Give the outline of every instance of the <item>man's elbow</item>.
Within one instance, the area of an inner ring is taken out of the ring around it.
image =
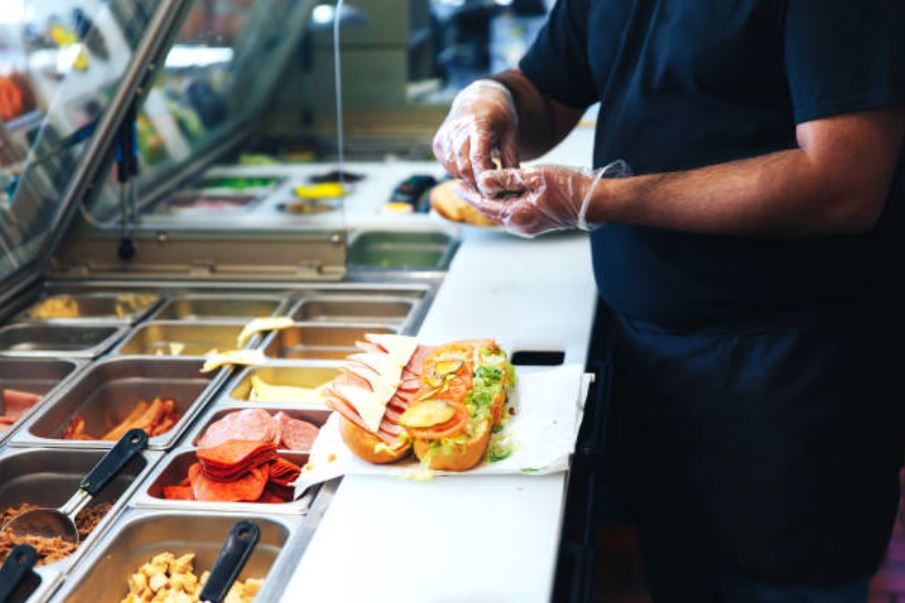
[[[857,235],[868,234],[875,229],[881,217],[888,198],[888,191],[858,191],[845,196],[834,204],[829,216],[830,228],[840,234]]]

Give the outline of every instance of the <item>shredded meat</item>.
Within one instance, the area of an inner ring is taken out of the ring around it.
[[[76,547],[60,538],[29,537],[18,537],[7,531],[0,531],[0,564],[4,561],[13,547],[19,544],[28,544],[35,548],[38,555],[37,565],[43,565],[59,561],[74,552]],[[95,528],[111,507],[111,503],[99,503],[83,510],[76,518],[76,524],[82,542]],[[37,504],[23,503],[17,506],[4,509],[0,515],[0,526],[4,525],[15,517],[25,512],[39,508]]]

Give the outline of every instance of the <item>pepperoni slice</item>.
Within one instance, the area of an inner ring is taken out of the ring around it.
[[[276,446],[271,443],[262,443],[257,441],[231,440],[216,447],[199,449],[196,454],[208,475],[217,478],[225,478],[251,466],[256,466],[276,458]]]
[[[269,480],[271,484],[276,484],[281,486],[288,487],[300,476],[301,468],[290,461],[279,456],[270,466],[270,475]]]
[[[194,500],[193,488],[190,486],[163,486],[163,495],[165,499],[172,500]]]
[[[200,465],[196,463],[189,467],[188,473],[192,486],[192,490],[195,500],[217,502],[253,502],[258,500],[262,495],[269,479],[269,465],[263,465],[253,468],[237,480],[226,482],[213,481],[205,476]]]

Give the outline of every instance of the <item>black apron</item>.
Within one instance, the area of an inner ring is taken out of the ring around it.
[[[899,495],[898,471],[902,463],[905,416],[904,309],[877,308],[797,315],[751,325],[689,330],[670,330],[614,316],[608,323],[614,334],[615,382],[612,454],[644,530],[672,556],[675,564],[700,562],[708,554],[715,563],[763,580],[831,586],[848,582],[875,570],[885,551]]]

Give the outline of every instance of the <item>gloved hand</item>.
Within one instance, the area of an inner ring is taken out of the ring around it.
[[[624,161],[618,161],[600,169],[594,170],[555,166],[538,166],[521,169],[509,169],[486,171],[478,178],[477,187],[461,184],[457,192],[463,198],[491,220],[503,226],[509,231],[520,236],[529,237],[552,231],[576,228],[587,231],[593,227],[587,223],[587,214],[595,189],[602,178],[624,177],[630,175],[630,169]]]
[[[483,171],[495,169],[491,157],[498,156],[504,168],[516,168],[519,164],[517,145],[518,117],[512,95],[506,87],[493,80],[478,80],[465,88],[455,97],[449,113],[433,139],[434,154],[452,176],[460,179],[473,187],[477,186],[477,178]]]

